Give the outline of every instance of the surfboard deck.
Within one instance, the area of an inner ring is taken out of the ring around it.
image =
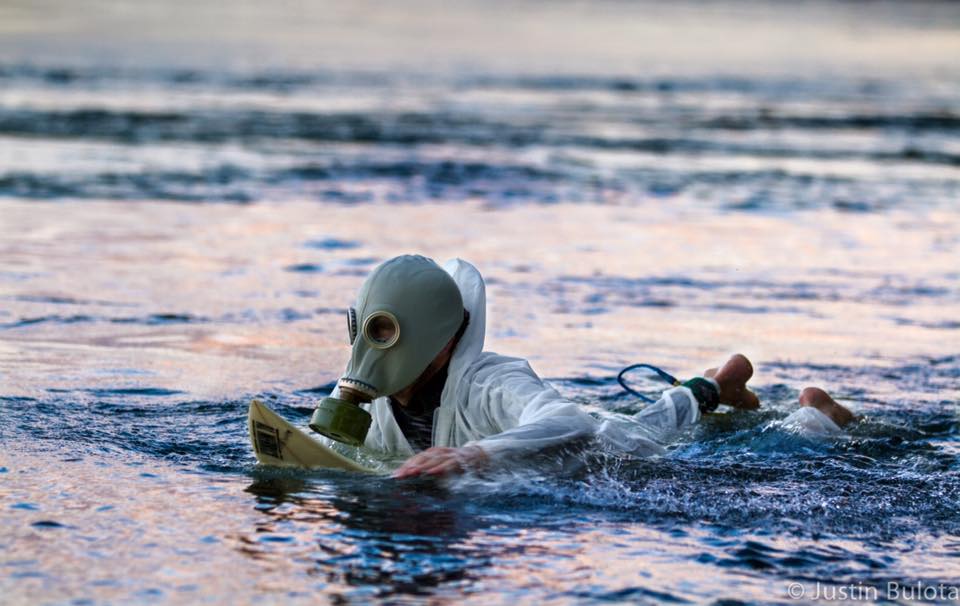
[[[296,427],[277,414],[262,402],[254,399],[250,404],[248,416],[249,435],[257,459],[261,464],[273,466],[296,467],[311,469],[336,469],[354,472],[376,474],[377,472],[333,450],[312,437],[304,431]]]

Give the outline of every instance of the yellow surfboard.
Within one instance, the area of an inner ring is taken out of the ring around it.
[[[288,422],[260,401],[254,399],[250,404],[248,416],[249,435],[258,461],[263,465],[294,467],[313,469],[324,468],[366,473],[379,473],[335,451]]]

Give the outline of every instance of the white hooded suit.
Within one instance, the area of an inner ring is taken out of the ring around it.
[[[665,392],[659,401],[647,407],[627,422],[596,419],[542,381],[525,360],[483,351],[486,308],[484,281],[477,269],[463,260],[453,259],[443,266],[457,284],[470,317],[469,323],[452,356],[439,408],[434,413],[432,446],[479,446],[494,460],[502,456],[517,456],[585,438],[597,437],[622,452],[643,456],[664,453],[663,443],[678,431],[698,421],[701,413],[691,391],[685,387],[676,387]],[[396,421],[387,397],[381,397],[361,406],[372,414],[372,423],[363,447],[374,453],[391,457],[407,457],[415,453]]]

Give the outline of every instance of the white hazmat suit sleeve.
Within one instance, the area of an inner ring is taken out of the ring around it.
[[[636,456],[648,456],[666,453],[665,446],[679,433],[697,423],[701,417],[699,405],[690,389],[686,387],[680,386],[665,391],[659,400],[646,406],[639,412],[629,416],[617,415],[604,420],[598,434],[602,441],[617,451]]]
[[[525,360],[497,356],[493,364],[490,355],[482,368],[464,379],[471,381],[468,414],[479,422],[475,428],[483,438],[468,443],[481,447],[490,457],[531,452],[593,436],[598,429],[598,422],[575,403],[566,399],[539,378]]]
[[[641,455],[663,453],[663,444],[679,431],[700,419],[699,408],[689,389],[681,387],[668,390],[659,401],[647,407],[633,417],[599,420],[590,415],[577,404],[565,398],[539,378],[526,361],[486,353],[486,358],[475,373],[468,373],[463,380],[470,382],[467,406],[462,408],[458,425],[469,425],[475,434],[483,437],[471,440],[466,444],[480,447],[492,458],[522,455],[584,439],[598,437],[620,451]]]

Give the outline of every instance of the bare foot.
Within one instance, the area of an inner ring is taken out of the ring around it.
[[[800,394],[799,401],[801,406],[807,406],[815,408],[823,413],[835,422],[838,426],[842,427],[855,420],[855,416],[850,410],[839,404],[824,390],[814,387],[807,387]]]
[[[706,370],[703,376],[714,378],[720,387],[720,402],[739,409],[750,410],[758,409],[760,405],[758,397],[745,386],[753,373],[753,367],[747,358],[741,354],[735,354],[719,369],[714,368]]]

